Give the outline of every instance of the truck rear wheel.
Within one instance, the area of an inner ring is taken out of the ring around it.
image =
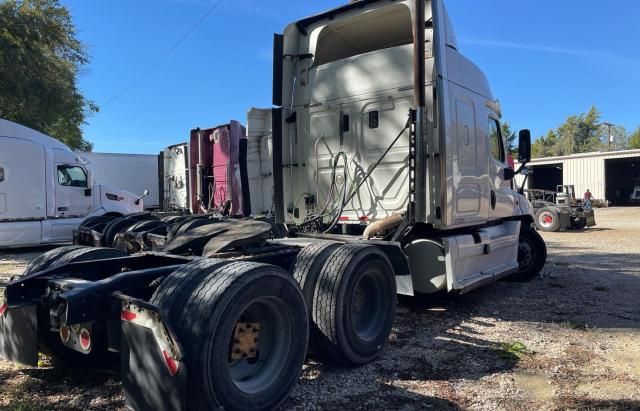
[[[80,223],[80,227],[92,228],[98,225],[103,225],[103,226],[112,220],[116,218],[115,216],[103,215],[99,216],[88,217]]]
[[[230,410],[243,409],[273,409],[285,399],[297,381],[305,358],[308,339],[308,325],[304,299],[298,286],[288,273],[272,265],[244,262],[228,262],[211,258],[187,264],[165,278],[150,301],[157,304],[169,319],[184,350],[188,382],[189,409],[202,410],[222,408]]]
[[[76,245],[69,246],[65,246],[53,249],[46,252],[41,255],[32,261],[27,267],[23,273],[25,275],[35,272],[45,270],[51,265],[58,259],[64,255],[72,251],[84,248],[84,246]]]
[[[529,281],[536,277],[540,273],[546,262],[547,254],[546,244],[540,235],[536,231],[529,227],[523,225],[521,228],[518,249],[518,258],[519,268],[517,272],[507,277],[507,280],[520,282]]]
[[[313,305],[313,300],[317,282],[324,264],[328,258],[341,244],[328,241],[321,241],[305,247],[296,257],[292,271],[294,279],[298,282],[302,290],[306,305],[309,310],[310,330],[310,347],[313,352],[317,351],[316,343],[324,337],[313,320],[311,313]]]
[[[552,232],[560,230],[560,219],[558,214],[555,210],[547,208],[543,208],[537,212],[535,216],[537,229],[538,227],[541,231]]]
[[[123,217],[117,218],[106,224],[103,231],[102,244],[107,247],[112,247],[115,235],[142,221],[155,220],[157,218],[144,211],[143,213],[135,213]]]
[[[584,229],[587,225],[587,221],[586,218],[580,218],[582,217],[578,218],[572,219],[571,224],[571,228],[574,230],[580,230]]]
[[[312,319],[324,336],[315,343],[315,348],[324,357],[342,363],[352,365],[361,365],[370,362],[378,355],[389,336],[395,315],[396,299],[396,286],[394,272],[386,256],[375,246],[359,244],[347,244],[339,247],[328,258],[317,281],[313,300]]]

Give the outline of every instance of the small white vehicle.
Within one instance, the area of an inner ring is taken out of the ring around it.
[[[93,174],[83,161],[64,144],[39,132],[0,118],[0,247],[15,247],[68,242],[72,241],[72,232],[87,216],[114,215],[123,215],[143,210],[142,199],[137,195],[115,188],[93,183]]]

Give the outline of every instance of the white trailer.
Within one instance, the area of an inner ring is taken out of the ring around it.
[[[160,202],[162,211],[172,211],[189,212],[191,207],[190,193],[189,164],[189,145],[187,142],[169,146],[161,151],[159,156],[160,158],[159,162],[161,179],[160,182]]]
[[[250,108],[247,117],[247,137],[248,141],[247,160],[247,166],[251,204],[251,212],[253,215],[270,214],[273,208],[273,179],[272,156],[272,130],[271,109]]]
[[[78,155],[88,163],[88,167],[93,171],[94,180],[98,183],[121,188],[126,191],[140,195],[147,189],[150,193],[145,197],[144,202],[145,209],[156,209],[160,208],[158,182],[158,155],[152,154],[99,153],[93,152],[79,152]]]
[[[72,232],[86,216],[101,215],[109,213],[122,215],[142,210],[144,204],[137,196],[126,191],[105,185],[93,183],[93,172],[78,155],[74,153],[64,144],[39,132],[0,118],[0,247],[13,247],[70,242],[72,238]]]

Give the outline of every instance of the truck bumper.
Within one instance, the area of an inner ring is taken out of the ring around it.
[[[37,366],[38,360],[37,310],[36,304],[12,308],[7,306],[4,302],[0,306],[0,356],[9,361],[15,362],[31,366]]]

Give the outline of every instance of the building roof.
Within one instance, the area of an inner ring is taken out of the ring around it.
[[[631,150],[624,150],[601,152],[594,152],[574,154],[565,156],[547,157],[535,158],[533,159],[527,164],[534,165],[537,163],[541,163],[560,162],[568,160],[577,159],[591,158],[595,157],[616,158],[631,157],[640,156],[640,149],[635,149]]]

